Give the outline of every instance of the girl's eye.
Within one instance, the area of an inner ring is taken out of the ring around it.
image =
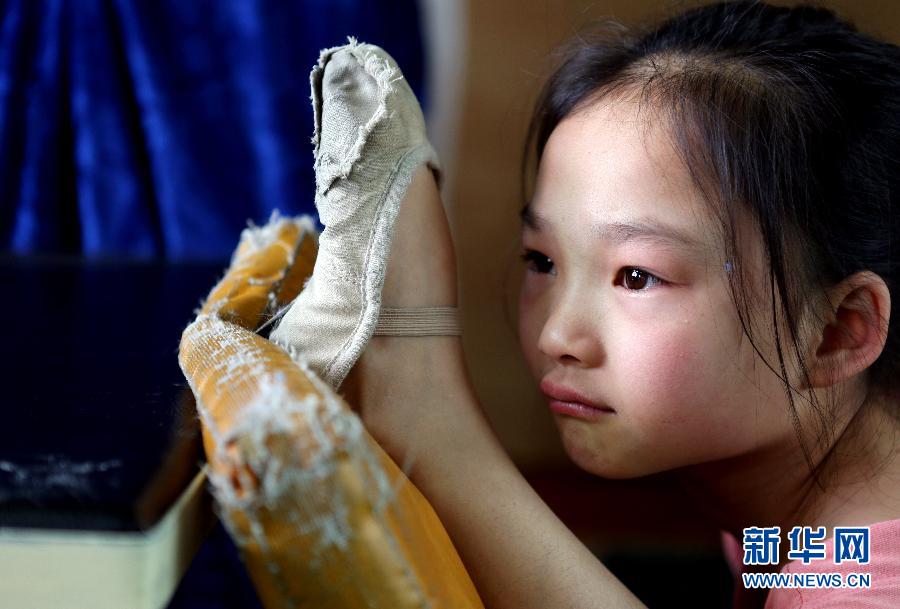
[[[553,274],[553,269],[554,265],[551,259],[540,252],[535,250],[526,250],[521,256],[522,260],[528,263],[528,269],[531,271],[544,274]]]
[[[617,279],[618,284],[620,280],[623,287],[628,290],[635,291],[645,291],[648,287],[653,287],[661,285],[665,283],[663,280],[647,272],[635,267],[624,267],[619,272]]]

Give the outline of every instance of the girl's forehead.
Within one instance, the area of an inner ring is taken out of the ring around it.
[[[632,101],[603,99],[564,118],[552,132],[543,151],[535,192],[534,207],[551,207],[559,209],[558,203],[564,202],[569,214],[577,212],[595,219],[614,221],[630,221],[639,218],[655,218],[668,224],[680,225],[686,232],[693,227],[706,232],[709,226],[697,227],[699,220],[706,226],[712,218],[709,205],[703,198],[677,152],[665,123],[651,111]]]
[[[603,98],[565,117],[552,132],[544,153],[564,163],[579,163],[606,177],[632,180],[649,185],[667,185],[675,191],[692,191],[694,186],[672,140],[671,131],[662,115],[649,106],[630,99]]]
[[[734,232],[728,232],[735,241],[727,244],[724,222],[728,215],[719,202],[706,199],[682,160],[663,114],[629,99],[604,99],[573,113],[561,121],[549,136],[542,155],[533,197],[523,218],[529,215],[544,220],[548,232],[567,232],[569,236],[593,234],[597,226],[609,226],[620,235],[635,231],[630,226],[660,226],[700,245],[708,261],[717,265],[735,256],[732,265],[742,260],[754,268],[763,268],[755,260],[761,256],[758,227],[742,206],[733,210]],[[522,230],[532,229],[523,221]]]

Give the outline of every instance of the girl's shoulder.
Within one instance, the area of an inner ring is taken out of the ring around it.
[[[765,609],[894,609],[900,606],[900,518],[876,523],[862,527],[849,527],[837,529],[825,540],[801,545],[790,550],[811,550],[810,559],[806,564],[799,558],[784,565],[778,574],[770,574]],[[753,605],[742,600],[758,594],[746,588],[742,573],[742,555],[736,538],[723,532],[723,547],[726,559],[735,576],[734,607]],[[816,557],[823,549],[825,553],[824,559]]]

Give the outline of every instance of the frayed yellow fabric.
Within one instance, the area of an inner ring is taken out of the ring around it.
[[[199,315],[213,315],[246,328],[255,328],[265,317],[291,301],[301,290],[306,279],[311,275],[317,252],[317,236],[312,218],[307,216],[289,219],[283,218],[276,213],[264,227],[251,226],[243,231],[226,274],[210,292]]]
[[[290,354],[251,331],[294,297],[311,273],[316,253],[316,234],[310,222],[275,217],[266,227],[246,229],[225,277],[213,289],[195,321],[183,333],[178,359],[196,398],[210,470],[211,485],[221,519],[238,546],[262,602],[267,608],[434,607],[483,608],[466,570],[433,508],[373,439],[346,403],[302,363],[302,354]]]

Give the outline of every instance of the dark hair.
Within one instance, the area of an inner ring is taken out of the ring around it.
[[[633,32],[611,20],[594,37],[580,35],[566,51],[563,62],[542,89],[530,125],[523,166],[526,171],[533,152],[537,164],[552,131],[567,115],[613,93],[633,92],[665,117],[675,147],[698,188],[721,220],[723,244],[731,260],[738,260],[736,213],[741,205],[758,226],[770,268],[771,308],[779,370],[766,363],[785,383],[795,430],[816,481],[823,461],[815,468],[802,437],[778,329],[778,308],[784,317],[803,377],[810,379],[797,339],[802,308],[824,294],[823,289],[860,270],[874,271],[887,283],[893,301],[899,303],[897,257],[891,242],[899,242],[897,198],[900,193],[900,48],[861,33],[829,10],[812,6],[780,7],[753,1],[716,3],[687,10],[650,29]],[[899,314],[891,317],[885,350],[868,371],[868,390],[892,393],[900,380]],[[734,273],[731,289],[744,331],[757,351],[749,321],[746,276]],[[833,428],[830,412],[813,403],[825,431]],[[776,292],[783,304],[776,308]]]

